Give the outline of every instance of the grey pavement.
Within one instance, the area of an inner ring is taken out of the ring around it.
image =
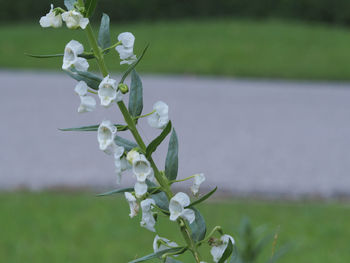
[[[272,194],[333,196],[350,194],[350,84],[294,82],[225,79],[146,75],[142,77],[144,85],[144,113],[150,112],[155,101],[162,100],[169,104],[170,114],[179,136],[180,156],[179,176],[183,178],[198,172],[204,172],[207,177],[204,187],[218,186],[220,190],[233,194],[260,193]],[[116,188],[112,158],[99,151],[95,132],[78,133],[57,131],[60,128],[95,124],[106,118],[119,123],[122,119],[116,107],[105,109],[100,107],[93,113],[77,114],[79,99],[73,92],[75,82],[65,74],[42,72],[0,71],[1,94],[0,101],[0,189],[13,189],[25,187],[33,190],[56,186]],[[142,135],[149,143],[160,131],[149,128],[143,119],[140,123]],[[163,167],[167,144],[165,142],[155,156],[156,162]],[[123,177],[123,186],[133,184],[133,177],[129,173]]]

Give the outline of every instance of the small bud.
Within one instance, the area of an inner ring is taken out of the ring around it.
[[[129,90],[128,86],[126,84],[122,83],[121,82],[118,86],[118,89],[124,94],[126,94]]]

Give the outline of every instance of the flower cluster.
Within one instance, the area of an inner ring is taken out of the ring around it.
[[[148,258],[162,257],[162,262],[174,262],[173,258],[187,251],[192,253],[197,263],[202,263],[197,247],[206,241],[211,247],[211,253],[214,262],[226,262],[232,253],[234,239],[217,227],[206,237],[206,226],[203,217],[195,206],[205,200],[215,192],[216,188],[211,191],[204,196],[200,196],[200,186],[205,180],[204,174],[199,173],[178,181],[178,143],[176,133],[169,118],[169,107],[164,101],[158,101],[154,104],[151,112],[141,116],[143,108],[143,90],[141,80],[137,73],[135,68],[142,58],[145,50],[138,59],[134,53],[135,36],[129,32],[125,32],[118,35],[118,42],[112,45],[109,30],[109,18],[105,13],[102,17],[99,38],[97,42],[89,24],[89,18],[93,12],[91,3],[85,5],[83,1],[66,0],[65,3],[67,10],[51,7],[49,12],[40,19],[40,26],[45,27],[61,27],[64,21],[69,29],[86,29],[91,47],[93,52],[84,52],[84,46],[76,40],[71,40],[66,44],[63,55],[62,69],[78,82],[74,90],[81,100],[78,109],[78,113],[91,112],[96,108],[96,97],[103,108],[108,108],[116,104],[123,115],[125,124],[115,124],[109,120],[104,120],[97,125],[74,128],[72,130],[85,130],[96,131],[99,149],[113,158],[116,175],[116,181],[119,185],[124,173],[130,173],[135,179],[132,187],[114,190],[101,195],[108,195],[112,193],[123,193],[130,208],[129,216],[133,218],[141,214],[140,226],[156,233],[153,243],[154,254]],[[187,245],[181,247],[175,242],[159,236],[156,227],[159,214],[165,216],[169,221],[178,224]],[[120,64],[126,64],[128,68],[119,82],[110,76],[105,65],[104,57],[112,48],[118,52],[120,59]],[[159,135],[147,146],[141,137],[137,128],[139,120],[146,117],[150,127],[161,130]],[[168,135],[170,134],[168,151],[164,170],[159,170],[152,158],[152,154]],[[174,183],[193,179],[193,183],[190,189],[195,199],[191,201],[190,196],[183,192],[174,193],[171,187]],[[103,77],[88,72],[89,66],[88,59],[96,59]],[[130,130],[135,142],[122,138],[121,132]],[[124,105],[124,94],[129,93],[129,109]],[[131,72],[131,79],[130,90],[124,82],[126,78]],[[216,232],[220,233],[220,238],[213,237]]]

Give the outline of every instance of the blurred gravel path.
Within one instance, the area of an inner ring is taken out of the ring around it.
[[[313,194],[325,196],[350,194],[350,84],[286,82],[183,77],[143,76],[145,94],[144,113],[151,111],[152,104],[161,99],[170,105],[170,115],[177,130],[180,142],[180,177],[185,177],[197,172],[204,172],[208,179],[204,187],[218,185],[222,191],[227,191],[234,194],[254,193],[286,194],[291,195]],[[0,101],[1,128],[0,133],[0,188],[9,189],[24,187],[35,189],[58,186],[95,186],[113,188],[115,180],[112,158],[99,151],[95,133],[66,133],[58,131],[58,127],[74,127],[87,124],[94,124],[105,118],[120,123],[121,117],[113,107],[107,110],[101,108],[90,114],[81,114],[75,113],[80,99],[73,93],[74,83],[67,75],[57,73],[0,71],[1,94]],[[141,121],[143,135],[149,142],[158,132],[149,128],[145,121]],[[166,142],[156,156],[156,161],[162,166]],[[123,185],[129,185],[133,180],[129,178],[124,178]]]

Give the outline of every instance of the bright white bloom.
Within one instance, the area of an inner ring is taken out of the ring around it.
[[[53,4],[51,4],[51,8],[49,12],[45,16],[41,17],[40,21],[39,22],[41,26],[42,27],[47,28],[45,27],[50,27],[57,28],[62,26],[62,18],[60,14],[56,15],[54,11],[53,10]]]
[[[101,101],[101,105],[105,107],[106,107],[110,106],[113,101],[120,101],[122,98],[121,92],[117,90],[118,86],[117,81],[113,79],[108,75],[103,79],[99,85],[98,95]]]
[[[64,70],[68,70],[73,66],[79,71],[87,71],[89,65],[86,59],[78,56],[84,52],[84,48],[82,44],[75,40],[71,40],[65,47],[63,61],[62,69]]]
[[[206,179],[203,173],[198,174],[194,175],[194,180],[193,184],[191,188],[191,190],[193,194],[193,195],[197,195],[199,191],[200,186],[205,180]]]
[[[96,102],[94,98],[91,96],[87,96],[87,92],[88,88],[87,84],[83,81],[79,81],[75,88],[75,91],[80,97],[81,102],[79,107],[78,110],[79,113],[88,112],[90,112],[94,110],[96,106]]]
[[[97,136],[100,150],[104,151],[108,154],[113,154],[111,153],[115,152],[115,148],[117,147],[114,142],[114,138],[117,131],[117,128],[108,120],[103,120],[98,129]]]
[[[129,151],[126,158],[128,162],[132,165],[133,164],[133,160],[137,158],[139,158],[140,155],[138,151],[134,150],[130,150],[132,151]]]
[[[79,12],[75,10],[70,10],[68,11],[63,13],[62,16],[63,21],[65,21],[68,28],[71,29],[76,29],[80,27],[80,28],[85,29],[89,22],[89,20],[88,18],[84,18],[82,14]]]
[[[139,206],[137,202],[135,197],[130,193],[128,192],[124,192],[126,200],[129,202],[130,209],[130,213],[129,215],[131,218],[137,215],[139,210]]]
[[[223,243],[219,246],[216,246],[212,247],[211,252],[211,254],[213,257],[214,262],[218,262],[221,258],[228,245],[230,239],[233,245],[235,243],[233,238],[229,235],[224,235],[220,238],[222,242]]]
[[[149,162],[143,154],[138,154],[140,155],[134,158],[133,159],[132,166],[133,172],[135,175],[139,183],[140,182],[145,182],[145,181],[150,174],[152,173],[152,169],[150,164]]]
[[[170,248],[174,247],[178,247],[178,244],[169,240],[165,238],[159,237],[157,234],[153,242],[153,245],[154,253]]]
[[[154,227],[156,222],[153,216],[152,209],[152,205],[155,206],[155,201],[152,199],[149,198],[144,200],[140,203],[142,211],[142,219],[140,223],[141,226],[153,232],[155,232],[155,228]]]
[[[146,193],[148,189],[148,187],[146,183],[145,182],[141,182],[137,181],[134,186],[135,193],[136,197],[140,198],[144,196]]]
[[[116,50],[119,54],[121,60],[120,64],[131,64],[137,60],[136,55],[134,55],[133,50],[135,39],[134,35],[132,33],[128,32],[126,32],[119,34],[118,39],[118,40],[123,44],[116,47]]]
[[[179,192],[172,198],[171,199],[169,205],[170,216],[170,220],[175,221],[180,217],[184,218],[185,219],[191,224],[195,219],[195,214],[193,210],[191,209],[186,209],[184,208],[190,204],[190,199],[187,194],[183,193],[184,192]]]
[[[161,101],[159,101],[154,104],[153,109],[155,112],[151,115],[148,118],[148,122],[151,127],[156,128],[162,129],[163,128],[166,126],[169,120],[168,111],[168,105],[165,103]]]

